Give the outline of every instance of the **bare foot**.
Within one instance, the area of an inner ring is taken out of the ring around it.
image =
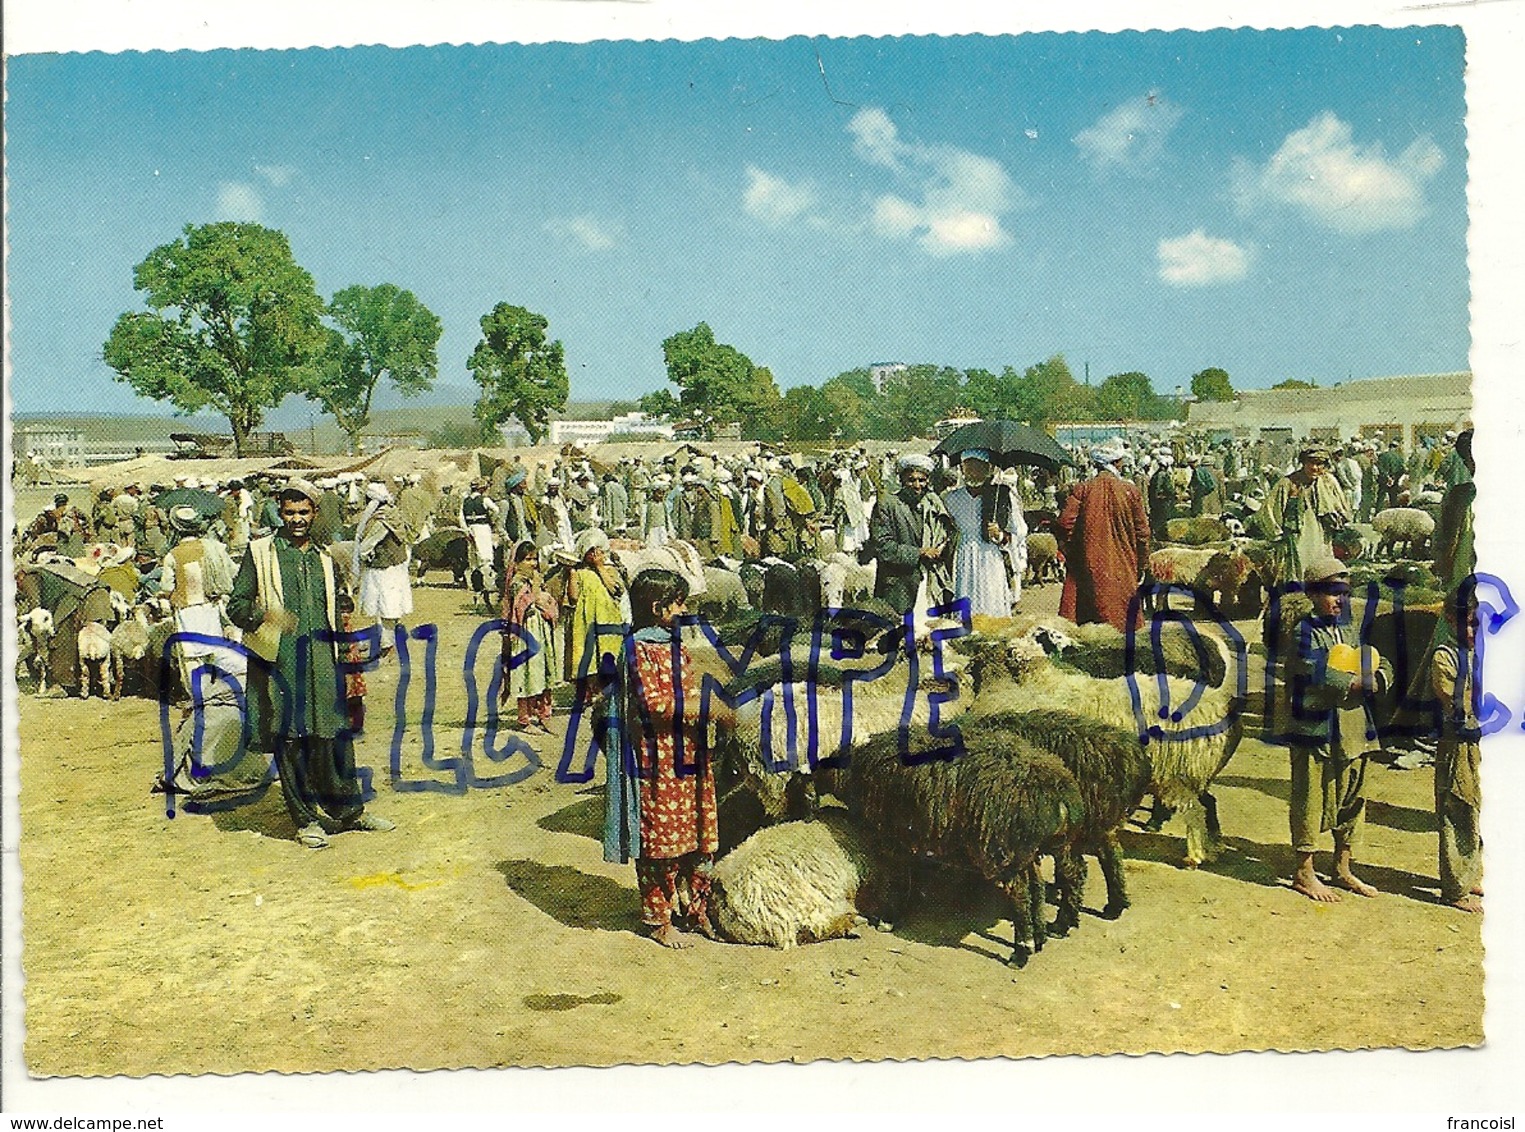
[[[707,915],[694,918],[694,930],[700,935],[709,940],[719,942],[721,937]]]
[[[1341,901],[1341,895],[1326,885],[1314,874],[1303,875],[1299,873],[1292,879],[1292,888],[1312,900],[1322,903],[1336,903]]]
[[[652,931],[651,938],[662,946],[674,949],[685,949],[691,946],[683,934],[670,923],[658,927]]]
[[[1467,913],[1478,914],[1483,913],[1483,905],[1478,896],[1469,894],[1453,902],[1451,906]]]
[[[1472,887],[1469,891],[1471,895],[1480,898],[1484,896],[1484,892],[1482,887],[1480,884]]]
[[[1334,879],[1336,884],[1358,895],[1369,898],[1377,896],[1379,892],[1375,887],[1360,880],[1352,872],[1345,872],[1337,873]]]

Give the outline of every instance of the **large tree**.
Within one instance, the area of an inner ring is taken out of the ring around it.
[[[1109,376],[1095,390],[1092,401],[1095,418],[1102,420],[1154,420],[1168,414],[1169,405],[1162,405],[1162,399],[1156,394],[1148,377],[1143,373],[1132,371]]]
[[[337,329],[330,330],[328,345],[315,387],[315,396],[349,438],[351,452],[358,453],[361,433],[369,423],[372,400],[376,387],[384,377],[405,397],[413,397],[431,388],[438,371],[437,344],[442,331],[440,320],[411,293],[388,282],[374,287],[354,285],[336,293],[326,309]]]
[[[323,305],[310,274],[295,262],[285,234],[253,224],[226,222],[199,226],[187,225],[182,238],[154,249],[134,270],[134,287],[143,294],[149,310],[121,314],[104,346],[104,358],[121,380],[143,396],[169,403],[185,414],[211,407],[228,418],[236,454],[242,456],[247,438],[263,421],[265,411],[280,404],[289,393],[309,391],[326,338],[321,322]]]
[[[1200,401],[1222,402],[1235,400],[1235,392],[1231,384],[1229,374],[1219,367],[1209,367],[1193,375],[1190,384],[1191,393]]]
[[[780,395],[770,370],[753,364],[751,359],[731,345],[718,342],[708,324],[702,322],[691,330],[675,333],[662,343],[669,380],[680,389],[679,403],[684,411],[698,419],[713,423],[740,422],[748,435],[772,423],[780,405]]]
[[[565,408],[569,388],[562,342],[545,340],[549,321],[542,315],[514,305],[499,303],[480,320],[483,336],[471,355],[467,365],[483,392],[475,404],[475,415],[484,428],[497,428],[513,417],[522,423],[534,444],[547,433],[551,411]]]

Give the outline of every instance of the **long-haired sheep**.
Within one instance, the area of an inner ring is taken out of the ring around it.
[[[111,631],[110,640],[111,664],[113,680],[112,699],[120,699],[126,685],[126,676],[129,671],[135,673],[141,686],[152,690],[159,657],[150,652],[151,605],[144,603],[135,607],[131,616],[127,617]]]
[[[1049,581],[1062,582],[1064,571],[1063,561],[1060,556],[1057,537],[1049,531],[1035,531],[1027,535],[1027,572],[1029,585],[1039,586]]]
[[[89,621],[77,632],[77,677],[81,698],[89,699],[95,687],[100,686],[102,698],[111,698],[112,689],[111,654],[111,634],[101,621]]]
[[[839,810],[822,813],[817,820],[788,822],[760,830],[716,863],[712,872],[712,910],[718,930],[731,941],[786,949],[797,945],[850,936],[859,919],[859,894],[870,882],[874,862],[866,844],[846,814]]]
[[[22,657],[28,671],[36,682],[36,694],[40,697],[46,695],[48,672],[55,628],[54,618],[48,608],[36,607],[20,617],[20,641]]]
[[[1372,525],[1379,537],[1381,552],[1397,555],[1401,546],[1405,557],[1420,558],[1427,556],[1429,543],[1435,529],[1435,519],[1425,511],[1414,508],[1390,508],[1379,512],[1372,518]]]
[[[843,740],[845,687],[850,674],[874,669],[888,658],[870,653],[857,663],[818,663],[813,681],[808,682],[806,665],[796,663],[787,697],[781,679],[781,659],[776,657],[759,661],[728,684],[732,696],[752,687],[766,688],[765,693],[738,706],[735,726],[726,738],[724,750],[730,780],[760,805],[760,814],[742,815],[742,820],[768,824],[814,814],[816,795],[810,752],[812,733],[816,759],[825,760],[837,754]],[[911,667],[906,657],[896,656],[879,678],[855,680],[851,686],[851,718],[847,721],[848,751],[861,747],[877,734],[897,731],[902,722]],[[929,693],[950,691],[950,682],[937,678],[928,659],[922,657],[918,666],[918,694],[913,697],[909,725],[924,728],[930,719]],[[966,701],[956,699],[941,706],[941,719],[953,718]],[[764,751],[764,716],[766,711],[768,744]],[[725,837],[751,832],[745,825]],[[812,697],[815,727],[811,730]]]
[[[1106,880],[1107,900],[1102,915],[1115,919],[1129,906],[1123,865],[1124,857],[1119,837],[1124,824],[1150,788],[1153,767],[1147,751],[1134,734],[1104,722],[1065,711],[1009,711],[986,718],[981,725],[999,727],[1058,757],[1076,778],[1084,805],[1084,821],[1077,839],[1078,849],[1096,857]]]
[[[1098,678],[1111,679],[1126,676],[1130,668],[1126,634],[1105,622],[1080,625],[1055,615],[1015,617],[995,635],[975,635],[951,642],[951,649],[970,656],[989,650],[993,641],[1006,641],[1032,633],[1049,654],[1059,653],[1066,666]],[[1228,656],[1220,641],[1211,634],[1199,632],[1195,639],[1170,625],[1161,633],[1159,656],[1155,653],[1151,634],[1147,626],[1135,636],[1131,670],[1140,675],[1153,675],[1162,668],[1167,675],[1201,679],[1214,688],[1222,685],[1228,674]]]
[[[975,693],[967,714],[980,719],[1011,709],[1074,712],[1140,734],[1140,727],[1167,726],[1185,738],[1145,732],[1152,769],[1151,791],[1159,803],[1180,812],[1186,824],[1186,863],[1192,867],[1215,859],[1222,848],[1214,801],[1208,787],[1230,760],[1242,736],[1243,720],[1237,685],[1201,688],[1198,700],[1182,718],[1174,719],[1198,685],[1180,677],[1166,677],[1172,718],[1161,724],[1159,676],[1099,679],[1063,668],[1050,657],[1034,632],[1013,640],[988,642],[973,664]]]
[[[828,771],[829,788],[842,799],[891,872],[897,892],[887,893],[884,911],[893,917],[897,896],[906,890],[912,859],[925,856],[943,864],[972,869],[997,886],[1010,902],[1015,940],[1010,962],[1019,968],[1042,946],[1049,931],[1044,910],[1044,888],[1039,868],[1042,856],[1053,856],[1060,909],[1052,931],[1062,935],[1077,924],[1086,866],[1074,845],[1085,823],[1084,804],[1075,778],[1061,761],[997,725],[964,728],[964,752],[956,757],[907,766],[902,757],[900,737],[893,733],[876,736],[852,754],[846,768]],[[911,751],[931,749],[933,739],[925,731],[911,732]]]

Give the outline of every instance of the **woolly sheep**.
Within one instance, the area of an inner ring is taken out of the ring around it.
[[[1435,519],[1425,512],[1416,508],[1390,508],[1377,513],[1371,523],[1380,538],[1380,549],[1385,553],[1390,552],[1396,555],[1402,546],[1405,557],[1419,558],[1424,556],[1435,527]]]
[[[1056,664],[1033,634],[1009,641],[1004,649],[988,650],[974,662],[975,692],[967,715],[980,720],[1017,705],[1026,710],[1071,711],[1139,734],[1140,723],[1132,698],[1136,688],[1143,722],[1152,728],[1160,718],[1159,677],[1128,679],[1099,679],[1066,670]],[[1183,739],[1149,735],[1147,745],[1152,767],[1151,790],[1158,802],[1180,812],[1186,824],[1186,864],[1191,867],[1216,859],[1222,848],[1210,786],[1232,756],[1242,736],[1243,721],[1236,691],[1229,687],[1207,687],[1185,718],[1170,721],[1171,730],[1216,729]],[[1170,704],[1177,707],[1186,702],[1196,684],[1184,678],[1167,677]]]
[[[705,581],[705,590],[697,604],[699,611],[705,613],[715,610],[728,614],[749,608],[751,603],[740,578],[736,573],[719,567],[706,565],[702,568]]]
[[[712,910],[715,924],[724,937],[738,943],[767,945],[782,949],[851,935],[858,921],[858,895],[868,882],[874,866],[868,848],[845,812],[823,812],[817,820],[787,822],[758,831],[716,863],[712,872]]]
[[[99,684],[103,698],[111,698],[112,678],[110,663],[111,651],[111,635],[102,622],[92,621],[86,623],[77,633],[78,666],[77,672],[81,698],[89,699],[94,687]]]
[[[843,608],[873,594],[877,571],[877,560],[862,565],[851,555],[844,552],[837,552],[820,560],[817,564],[820,574],[822,605],[826,608]]]
[[[150,633],[149,606],[140,604],[133,611],[132,615],[121,622],[110,634],[110,647],[113,682],[112,699],[120,699],[124,688],[126,671],[130,668],[138,672],[143,679],[143,687],[152,688],[153,680],[148,674],[149,662],[157,664],[157,658],[150,655]]]
[[[912,859],[924,856],[949,865],[972,869],[1000,888],[1010,902],[1014,939],[1010,964],[1020,967],[1042,946],[1048,933],[1039,863],[1043,856],[1053,856],[1060,911],[1052,930],[1061,935],[1077,924],[1086,868],[1074,845],[1084,822],[1084,805],[1077,782],[1061,761],[997,725],[964,729],[965,751],[958,757],[906,766],[897,734],[880,734],[851,756],[846,768],[827,772],[830,789],[844,801],[892,875],[896,892],[887,892],[884,912],[895,915],[897,898],[906,891]],[[929,748],[932,739],[924,730],[911,729],[912,750]]]
[[[46,695],[49,661],[55,630],[55,623],[51,612],[47,608],[37,607],[20,617],[20,643],[24,662],[37,684],[37,696]]]
[[[1031,584],[1040,585],[1048,581],[1063,581],[1063,564],[1060,558],[1057,536],[1049,532],[1034,532],[1027,535],[1027,571]]]
[[[1151,759],[1135,734],[1103,722],[1065,711],[1015,711],[998,713],[981,724],[1005,729],[1059,758],[1076,779],[1084,805],[1084,821],[1078,836],[1078,849],[1096,856],[1106,881],[1107,901],[1102,913],[1107,918],[1117,918],[1129,905],[1123,867],[1124,856],[1118,834],[1151,785]]]
[[[989,649],[993,640],[1002,649],[1008,641],[1034,632],[1047,653],[1060,655],[1063,665],[1101,679],[1124,677],[1128,670],[1127,635],[1106,622],[1078,625],[1056,615],[1019,615],[994,635],[975,635],[951,642],[951,648],[965,655],[976,655]],[[1213,688],[1222,685],[1227,675],[1229,658],[1222,642],[1210,633],[1199,633],[1201,653],[1184,632],[1168,627],[1160,637],[1160,659],[1167,675],[1202,679]],[[1137,675],[1155,675],[1159,666],[1147,625],[1136,636],[1131,666]]]

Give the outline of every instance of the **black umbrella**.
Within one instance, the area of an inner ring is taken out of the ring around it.
[[[940,442],[933,451],[958,460],[960,453],[972,449],[983,449],[991,453],[992,460],[998,467],[1007,468],[1018,465],[1032,465],[1054,472],[1061,466],[1074,463],[1068,453],[1048,434],[1031,426],[1010,420],[991,420],[974,422],[960,427]]]
[[[181,487],[164,492],[152,501],[166,512],[176,507],[187,506],[192,508],[204,519],[210,520],[222,514],[227,501],[214,492],[197,488]]]

